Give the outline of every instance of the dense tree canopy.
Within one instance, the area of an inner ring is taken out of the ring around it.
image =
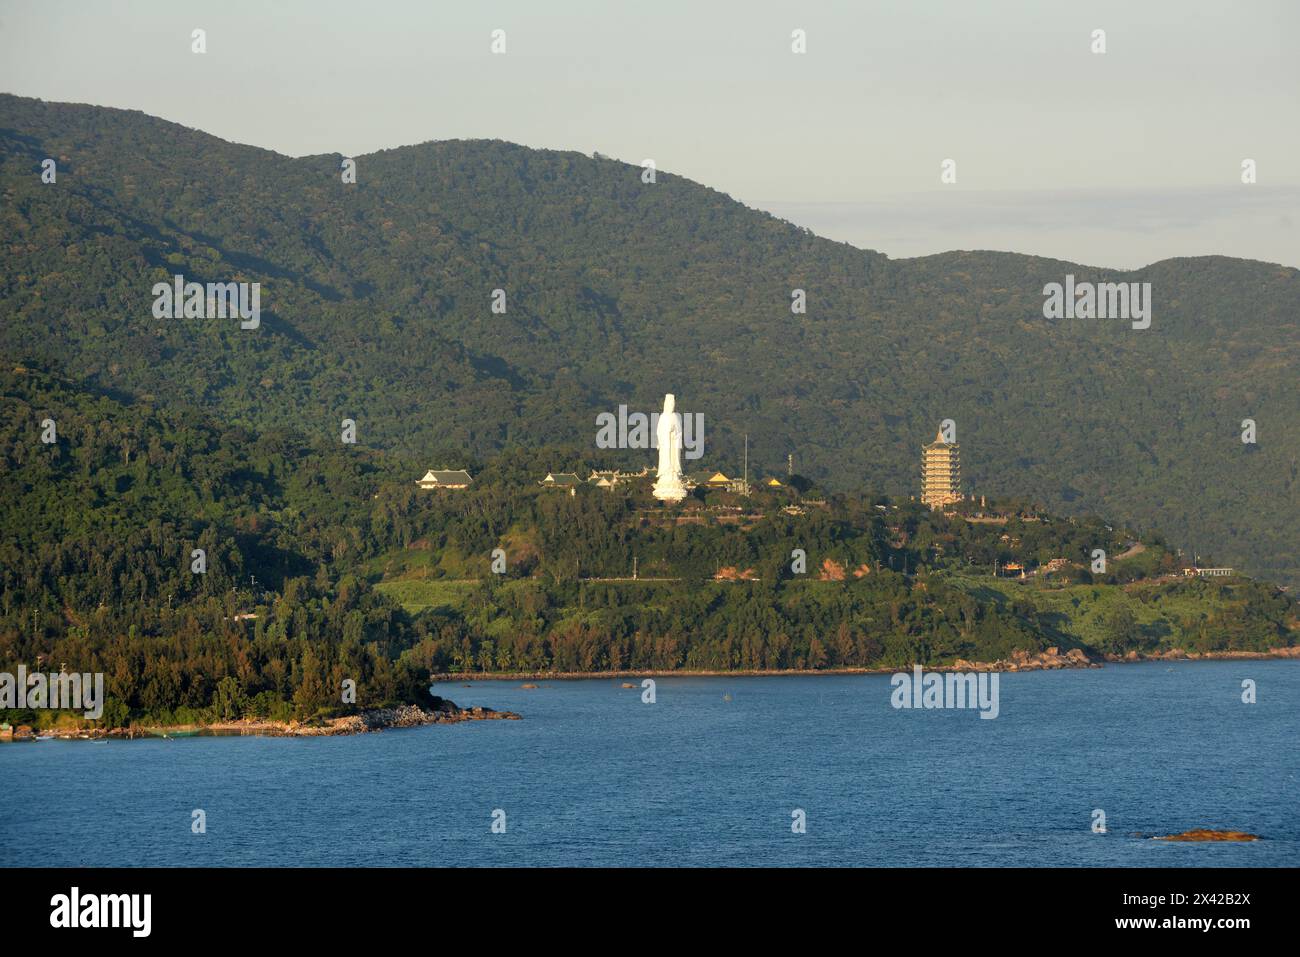
[[[707,464],[736,470],[746,433],[755,470],[779,468],[793,451],[799,471],[833,492],[873,487],[898,497],[915,491],[918,449],[944,417],[957,421],[968,487],[993,496],[1037,499],[1057,513],[1119,515],[1251,572],[1300,584],[1300,389],[1300,281],[1296,269],[1217,257],[1164,261],[1126,275],[1022,255],[965,251],[901,261],[825,240],[668,172],[645,185],[637,167],[606,159],[484,141],[428,143],[357,157],[357,184],[341,183],[339,156],[283,157],[132,112],[51,103],[0,95],[0,355],[87,381],[106,394],[202,412],[271,442],[287,426],[323,442],[350,416],[365,447],[432,460],[449,445],[486,457],[508,447],[558,443],[592,451],[595,416],[624,404],[647,411],[673,390],[686,410],[705,413]],[[1151,282],[1154,308],[1151,328],[1135,332],[1123,321],[1044,319],[1042,288],[1070,273],[1082,280]],[[196,281],[260,281],[263,325],[246,332],[234,320],[153,319],[151,289],[179,272]],[[791,313],[793,289],[807,292],[807,314]],[[1257,422],[1257,444],[1239,440],[1246,417]],[[59,164],[56,183],[40,181],[45,157]],[[491,311],[495,289],[505,292],[506,312]],[[286,470],[274,481],[316,482]]]
[[[747,496],[699,487],[683,505],[664,509],[648,493],[649,480],[623,482],[608,492],[585,483],[572,494],[538,485],[545,472],[607,466],[578,448],[513,446],[483,462],[449,448],[444,454],[476,475],[470,489],[429,491],[415,486],[428,462],[277,428],[266,432],[140,401],[129,403],[38,368],[0,371],[0,528],[0,660],[8,667],[105,673],[110,699],[104,720],[189,721],[244,716],[307,717],[344,708],[338,692],[345,678],[357,681],[359,707],[416,699],[431,675],[449,672],[762,669],[889,667],[1001,658],[1054,645],[1111,654],[1172,648],[1262,650],[1295,642],[1294,603],[1270,585],[1244,580],[1184,581],[1163,539],[1091,518],[1057,519],[1026,503],[962,504],[951,517],[881,495],[824,493],[802,481]],[[1013,561],[1032,575],[1023,582],[992,576]],[[1088,570],[1097,547],[1113,557],[1103,574]],[[507,559],[503,575],[491,571],[492,551],[500,547]],[[194,572],[194,550],[205,554],[206,571]]]

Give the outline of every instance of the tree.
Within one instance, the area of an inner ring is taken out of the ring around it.
[[[234,720],[242,716],[247,705],[247,699],[238,680],[231,676],[225,676],[217,684],[213,697],[213,710],[219,718],[226,721]]]
[[[1121,606],[1109,614],[1106,619],[1102,644],[1102,650],[1112,654],[1123,654],[1137,645],[1141,636],[1141,629],[1135,617],[1127,606]]]

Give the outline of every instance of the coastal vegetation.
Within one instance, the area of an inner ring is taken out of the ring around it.
[[[438,464],[468,467],[475,481],[461,490],[422,490],[414,482],[430,464],[424,457],[342,444],[288,429],[260,430],[156,403],[126,399],[44,369],[19,366],[0,369],[0,528],[0,663],[105,674],[104,726],[209,723],[247,718],[311,721],[421,700],[432,677],[496,673],[885,668],[1002,660],[1055,648],[1080,650],[1090,659],[1137,654],[1259,652],[1296,645],[1295,602],[1273,585],[1245,577],[1186,578],[1181,559],[1163,538],[1098,517],[1056,517],[1025,501],[964,502],[947,515],[886,494],[829,492],[799,474],[746,495],[700,487],[682,505],[664,508],[650,496],[648,481],[626,480],[607,490],[585,482],[572,493],[538,484],[547,471],[580,472],[610,464],[579,448],[512,446],[482,461],[463,449]],[[0,717],[13,725],[79,720],[70,714],[11,710]],[[43,421],[57,422],[58,441],[41,442]],[[1090,570],[1096,548],[1110,556],[1104,573]],[[503,573],[492,572],[494,548],[506,555]],[[356,701],[341,700],[346,680],[356,682]],[[193,571],[194,549],[206,554],[205,572]]]

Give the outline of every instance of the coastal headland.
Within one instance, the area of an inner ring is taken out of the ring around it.
[[[483,720],[521,720],[520,714],[483,707],[461,708],[449,700],[435,697],[431,708],[412,704],[363,711],[359,713],[309,722],[248,719],[200,724],[153,726],[135,725],[123,728],[94,728],[58,727],[40,732],[40,738],[85,739],[122,739],[241,735],[284,737],[314,737],[348,735],[382,731],[391,728],[405,728]],[[7,740],[35,740],[38,736],[30,727],[21,726],[8,733]]]

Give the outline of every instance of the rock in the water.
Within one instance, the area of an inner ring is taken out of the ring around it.
[[[1175,835],[1154,837],[1154,840],[1185,842],[1205,842],[1234,841],[1243,842],[1260,840],[1259,836],[1245,832],[1235,831],[1221,831],[1205,829],[1194,829]]]

